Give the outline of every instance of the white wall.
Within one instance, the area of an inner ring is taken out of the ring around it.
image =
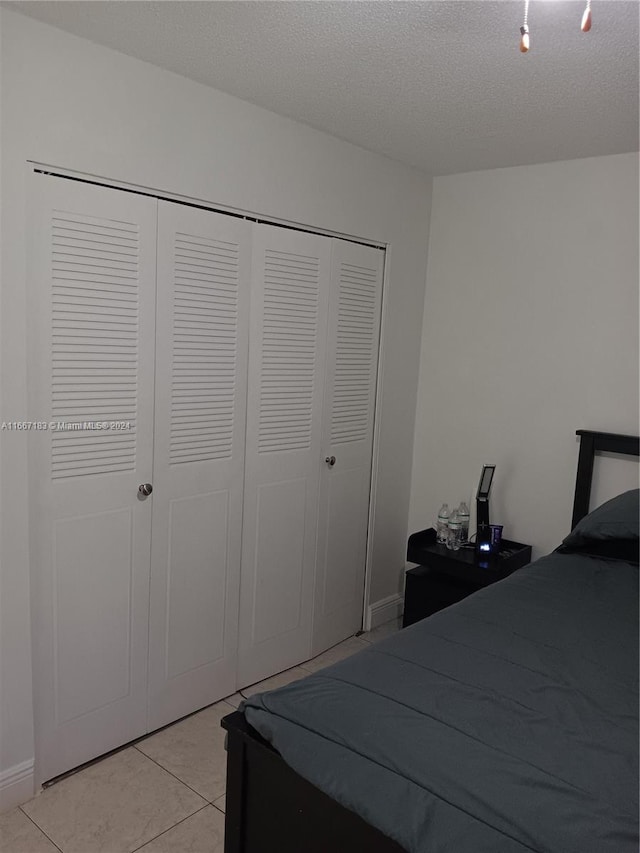
[[[418,530],[431,525],[443,499],[453,504],[471,495],[484,462],[497,464],[492,497],[492,520],[505,525],[505,536],[534,544],[536,556],[557,546],[570,529],[578,445],[574,434],[578,428],[638,434],[638,158],[636,153],[435,178],[434,182],[409,528]],[[607,490],[637,487],[638,465],[602,459],[597,466],[613,465],[605,476]]]
[[[431,182],[422,174],[231,97],[0,8],[2,35],[2,204],[1,377],[0,420],[16,420],[25,417],[26,348],[25,285],[26,159],[37,161],[325,229],[389,243],[378,481],[373,539],[372,602],[398,592],[404,565],[423,298]],[[0,433],[1,490],[3,506],[0,563],[2,588],[0,682],[0,790],[5,770],[25,766],[33,757],[26,474],[26,442],[21,434]]]

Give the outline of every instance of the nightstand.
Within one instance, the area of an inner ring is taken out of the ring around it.
[[[531,562],[532,547],[525,544],[503,539],[500,552],[487,559],[478,560],[475,548],[462,548],[455,552],[436,542],[436,531],[432,528],[410,535],[407,551],[407,561],[421,564],[407,571],[405,589],[403,627],[410,625],[462,599],[480,589],[506,577],[516,570]]]

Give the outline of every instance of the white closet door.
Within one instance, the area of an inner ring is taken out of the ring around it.
[[[314,655],[352,635],[362,628],[363,597],[372,455],[372,445],[384,251],[339,240],[333,240],[331,302],[330,303],[325,397],[323,417],[323,458],[336,458],[332,465],[323,463],[318,530],[318,557],[314,603],[314,625],[312,650]]]
[[[49,176],[32,176],[32,223],[30,253],[30,418],[43,422],[72,423],[73,427],[30,432],[31,547],[33,578],[37,779],[47,780],[146,732],[148,622],[151,502],[138,500],[138,486],[152,477],[156,200]]]
[[[163,201],[159,203],[158,251],[157,346],[151,595],[149,725],[153,730],[235,691],[244,455],[251,225],[242,220]]]
[[[264,225],[254,226],[245,489],[241,589],[238,687],[246,686],[310,657],[321,440],[322,403],[331,239]]]

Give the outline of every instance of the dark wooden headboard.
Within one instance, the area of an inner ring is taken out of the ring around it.
[[[640,456],[640,438],[636,436],[585,430],[577,430],[576,435],[580,436],[580,446],[575,489],[572,524],[572,529],[589,511],[590,498],[595,454],[601,452],[610,452],[625,455]]]

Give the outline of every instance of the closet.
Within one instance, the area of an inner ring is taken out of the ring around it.
[[[44,781],[316,654],[360,629],[362,618],[383,252],[373,247],[247,220],[139,194],[36,173],[31,178],[29,269],[29,410],[39,427],[30,430],[30,509],[37,776]]]

